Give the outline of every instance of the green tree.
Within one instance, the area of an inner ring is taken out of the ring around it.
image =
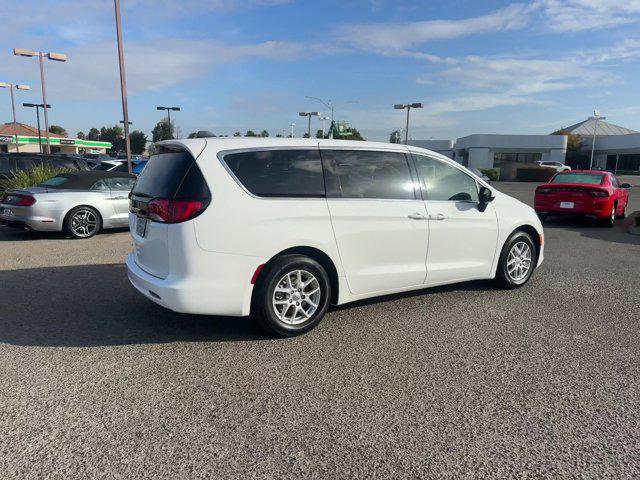
[[[240,137],[243,135],[239,132],[237,131],[232,135],[235,137]]]
[[[99,140],[100,136],[100,130],[99,130],[96,128],[91,128],[88,133],[87,135],[87,139],[90,140],[95,141]]]
[[[76,138],[83,140],[87,137],[85,135],[84,132],[80,131],[78,132],[77,133]]]
[[[131,152],[134,154],[140,155],[144,153],[146,147],[147,141],[147,137],[145,133],[141,131],[135,130],[129,133]]]
[[[304,133],[303,138],[310,138],[308,133]]]
[[[283,138],[283,135],[279,133],[277,135],[276,133],[276,138]]]
[[[66,137],[68,136],[66,130],[62,127],[58,125],[51,125],[49,128],[49,133],[52,133],[65,136]]]
[[[267,130],[263,130],[260,134],[261,137],[268,137],[270,136],[268,131]]]
[[[118,125],[113,126],[108,128],[103,126],[100,130],[99,141],[109,142],[113,145],[108,151],[108,153],[117,153],[123,151],[125,147],[124,144],[124,135],[122,127]]]
[[[255,132],[251,130],[248,130],[245,135],[245,137],[255,137],[257,136]]]
[[[321,139],[324,138],[323,132],[322,129],[318,129],[316,133],[316,138],[317,138]]]
[[[189,139],[197,138],[197,132],[192,132],[186,137]]]
[[[158,122],[152,131],[152,138],[154,143],[160,141],[174,138],[174,132],[175,128],[173,122],[169,123],[167,119],[163,119]]]
[[[354,128],[351,128],[351,132],[350,135],[337,137],[339,139],[347,140],[351,140],[364,141],[365,139],[363,138],[358,130]]]
[[[576,152],[581,150],[582,146],[582,141],[580,136],[571,133],[565,130],[561,129],[560,130],[553,132],[552,135],[567,135],[567,151]]]

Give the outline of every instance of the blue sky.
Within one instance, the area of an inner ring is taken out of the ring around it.
[[[426,108],[412,115],[412,138],[454,138],[473,133],[546,133],[582,120],[596,107],[612,122],[640,131],[640,67],[640,0],[534,0],[527,2],[452,0],[445,1],[365,0],[319,1],[271,0],[122,0],[130,115],[135,127],[148,133],[160,117],[155,105],[179,105],[182,109],[174,118],[184,134],[204,128],[222,134],[267,128],[272,134],[286,132],[293,121],[299,137],[305,128],[298,110],[328,110],[305,96],[316,96],[336,102],[358,101],[338,108],[336,117],[349,121],[370,140],[387,140],[391,131],[403,125],[403,113],[392,110],[393,103],[422,101]],[[72,135],[93,126],[112,125],[121,119],[113,8],[112,0],[0,0],[0,81],[32,84],[32,92],[19,92],[19,101],[37,101],[40,93],[36,60],[12,56],[12,46],[69,54],[68,63],[46,62],[50,122],[64,126]],[[10,121],[9,95],[0,90],[0,121]],[[18,108],[19,121],[34,124],[33,112]]]

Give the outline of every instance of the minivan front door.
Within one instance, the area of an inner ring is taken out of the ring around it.
[[[426,260],[429,224],[426,209],[410,171],[406,152],[400,147],[398,151],[321,148],[328,204],[334,233],[342,264],[350,291],[356,295],[394,290],[423,284],[426,276]]]
[[[437,159],[418,154],[413,154],[421,184],[427,212],[429,216],[429,249],[427,257],[427,286],[488,277],[492,268],[498,236],[497,216],[491,202],[483,212],[478,207],[478,189],[476,180],[461,169]]]

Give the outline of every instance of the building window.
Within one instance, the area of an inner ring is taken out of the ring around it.
[[[541,160],[542,156],[542,153],[530,153],[508,152],[495,152],[494,155],[494,165],[498,166],[499,164],[504,163],[510,162],[519,163],[534,163]]]

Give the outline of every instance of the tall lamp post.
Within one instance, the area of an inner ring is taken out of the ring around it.
[[[173,138],[173,134],[171,130],[171,119],[170,112],[173,111],[180,111],[180,107],[172,106],[174,107],[156,106],[157,110],[163,111],[166,110],[167,112],[168,119],[169,133],[171,137],[172,138]]]
[[[27,49],[18,48],[14,48],[14,55],[28,57],[32,57],[37,56],[39,60],[39,66],[41,82],[42,102],[44,114],[46,139],[47,145],[47,153],[51,153],[47,107],[45,82],[43,60],[45,58],[53,61],[66,62],[68,57],[65,54],[49,52],[50,53],[32,51]]]
[[[290,138],[294,138],[294,128],[296,124],[292,122],[290,125],[290,129],[291,131],[290,136],[291,134]]]
[[[299,116],[304,117],[308,117],[308,138],[311,138],[311,117],[314,116],[321,116],[321,112],[299,112]]]
[[[118,52],[119,67],[121,94],[124,124],[125,146],[127,161],[127,168],[129,173],[132,173],[131,150],[130,144],[129,129],[128,105],[127,98],[125,65],[124,56],[122,34],[120,0],[114,0],[115,17]]]
[[[13,84],[12,83],[0,82],[0,88],[7,88],[10,90],[10,94],[12,107],[13,119],[14,129],[14,133],[16,145],[16,150],[19,154],[19,149],[18,134],[16,116],[15,105],[15,101],[13,89],[22,90],[29,90],[31,86],[27,85]]]
[[[356,100],[351,100],[343,102],[336,104],[331,100],[326,101],[320,98],[311,96],[306,96],[306,98],[312,99],[318,101],[328,108],[331,112],[330,118],[333,123],[334,119],[335,107],[351,104],[355,104],[359,102]]]
[[[35,107],[36,111],[37,120],[38,136],[39,147],[40,153],[43,153],[42,145],[41,130],[40,125],[39,108],[44,108],[44,104],[24,103],[23,102],[23,107],[29,107],[31,108]],[[46,108],[49,109],[51,108],[51,105],[46,105]]]
[[[327,120],[331,120],[331,117],[325,116],[321,116],[320,119],[322,122],[322,136],[323,140],[325,136],[325,131],[326,127],[325,123]]]
[[[599,114],[601,113],[597,110],[594,110],[594,115],[587,118],[590,120],[594,120],[594,127],[591,152],[589,169],[591,170],[593,167],[593,163],[595,144],[596,136],[597,132],[597,128],[599,120],[604,120],[607,118]]]
[[[405,138],[405,144],[408,144],[409,126],[409,122],[410,112],[411,108],[423,108],[423,103],[413,103],[409,104],[398,104],[394,105],[394,109],[399,110],[407,109],[406,117]]]

